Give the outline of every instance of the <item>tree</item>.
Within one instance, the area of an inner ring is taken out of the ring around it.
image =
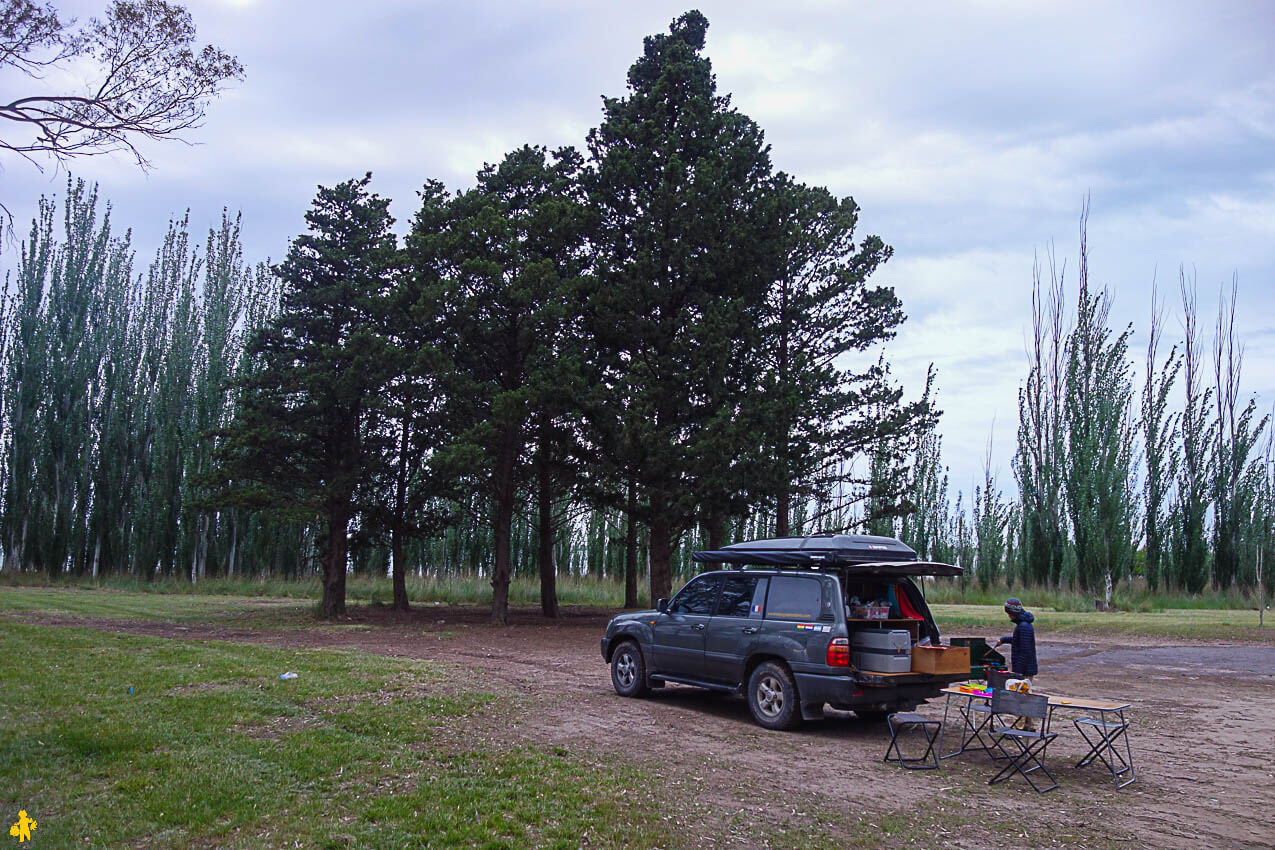
[[[761,407],[756,416],[765,437],[760,470],[750,472],[751,479],[770,473],[768,492],[776,504],[776,536],[789,535],[791,500],[812,495],[814,471],[828,467],[830,459],[855,456],[888,438],[898,446],[908,442],[906,434],[935,415],[927,403],[899,409],[901,395],[885,382],[885,365],[880,361],[856,372],[849,357],[893,338],[905,318],[901,303],[890,286],[869,286],[867,280],[893,253],[876,235],[854,241],[860,209],[851,197],[838,199],[825,189],[808,187],[779,174],[773,192],[782,234],[776,248],[780,256],[777,280],[771,285],[763,312],[761,360],[766,369],[756,398]]]
[[[1233,277],[1230,297],[1220,296],[1213,351],[1215,416],[1213,480],[1214,534],[1213,585],[1225,591],[1241,574],[1241,527],[1249,512],[1245,504],[1253,496],[1248,477],[1250,458],[1267,423],[1266,419],[1255,422],[1256,402],[1252,397],[1243,407],[1240,402],[1240,381],[1245,350],[1235,340],[1235,324],[1238,281]]]
[[[33,88],[44,86],[46,73],[74,68],[77,73],[89,72],[89,84],[81,91],[29,93],[1,105],[0,148],[18,153],[35,163],[34,154],[61,160],[118,150],[128,151],[143,168],[149,163],[137,144],[141,139],[171,140],[202,124],[209,102],[220,93],[229,80],[242,78],[243,70],[238,60],[211,45],[196,49],[194,22],[185,7],[162,0],[112,0],[103,19],[90,19],[83,27],[60,19],[53,5],[26,0],[4,0],[0,10],[0,69],[11,68],[31,78]]]
[[[1208,579],[1207,519],[1210,506],[1213,466],[1209,451],[1217,424],[1208,417],[1213,389],[1201,387],[1201,355],[1197,324],[1197,310],[1194,280],[1189,287],[1184,270],[1180,269],[1180,288],[1183,306],[1184,343],[1183,352],[1183,377],[1184,401],[1181,416],[1182,458],[1176,481],[1176,497],[1173,510],[1173,562],[1178,585],[1190,593],[1200,593]]]
[[[1180,456],[1177,431],[1180,415],[1168,409],[1170,394],[1182,365],[1176,345],[1172,348],[1164,364],[1159,365],[1157,352],[1162,332],[1163,317],[1157,307],[1156,294],[1153,288],[1152,308],[1140,421],[1145,454],[1147,475],[1144,486],[1144,528],[1145,554],[1144,573],[1149,588],[1155,590],[1166,576],[1163,563],[1168,551],[1168,520],[1166,510]]]
[[[984,466],[984,478],[981,487],[975,487],[973,503],[973,522],[976,551],[976,572],[980,588],[985,590],[1000,576],[1002,564],[1006,553],[1006,530],[1010,520],[1010,512],[1003,500],[1003,493],[998,487],[991,465],[992,451],[992,436],[989,434]]]
[[[1013,464],[1022,506],[1020,541],[1026,580],[1056,585],[1062,578],[1068,545],[1063,498],[1063,482],[1065,455],[1063,416],[1064,380],[1064,271],[1058,268],[1050,252],[1050,281],[1047,288],[1042,284],[1041,268],[1038,260],[1033,266],[1032,330],[1029,373],[1025,384],[1019,391],[1019,415],[1018,446]]]
[[[763,202],[770,187],[770,160],[761,130],[718,93],[709,60],[701,55],[709,22],[694,10],[673,21],[669,33],[646,37],[643,55],[629,69],[627,98],[604,98],[604,121],[589,134],[591,199],[601,220],[596,237],[600,264],[596,287],[591,287],[587,319],[597,388],[588,413],[590,440],[599,460],[614,467],[604,480],[622,482],[631,475],[638,483],[643,516],[649,529],[651,597],[667,596],[671,586],[670,560],[679,536],[697,520],[702,497],[720,498],[725,472],[701,478],[708,470],[723,470],[738,462],[739,431],[723,424],[741,411],[752,361],[743,353],[756,350],[760,309],[773,274],[775,225]]]
[[[511,566],[511,535],[519,484],[530,476],[526,454],[535,430],[541,440],[550,436],[551,399],[563,391],[562,344],[578,311],[576,291],[585,262],[583,243],[588,217],[579,192],[580,155],[570,147],[549,154],[544,148],[525,146],[479,172],[477,187],[454,198],[444,227],[416,228],[408,242],[408,255],[416,269],[442,264],[437,274],[417,274],[424,285],[420,298],[437,318],[447,436],[434,461],[447,476],[472,483],[491,497],[493,622],[506,623]]]
[[[1109,605],[1114,583],[1129,572],[1133,560],[1134,484],[1134,425],[1131,418],[1133,387],[1127,352],[1132,326],[1115,335],[1107,323],[1111,302],[1107,292],[1090,293],[1086,237],[1087,205],[1081,219],[1079,285],[1076,324],[1066,344],[1066,393],[1062,411],[1066,432],[1065,496],[1072,529],[1079,584],[1086,590],[1095,590],[1101,581]]]
[[[219,448],[220,504],[268,508],[295,516],[318,515],[325,526],[319,540],[323,563],[322,612],[327,618],[344,613],[350,523],[359,509],[355,499],[358,485],[388,456],[379,393],[402,367],[383,331],[387,302],[399,259],[386,200],[368,192],[371,175],[320,190],[306,218],[310,231],[294,239],[286,259],[274,269],[283,286],[281,313],[251,341],[250,352],[260,363],[241,383],[240,407]]]

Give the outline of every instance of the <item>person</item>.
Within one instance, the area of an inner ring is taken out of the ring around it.
[[[999,639],[995,647],[1011,644],[1011,671],[1016,677],[1027,681],[1027,691],[1031,689],[1032,679],[1038,671],[1033,622],[1035,616],[1025,610],[1020,600],[1016,598],[1009,598],[1003,608],[1015,626],[1013,634]],[[1035,724],[1029,719],[1023,718],[1015,722],[1014,727],[1029,731],[1035,731]]]
[[[1033,621],[1035,616],[1030,612],[1025,610],[1020,600],[1016,598],[1009,598],[1003,608],[1015,626],[1013,634],[999,638],[995,646],[999,647],[1006,644],[1011,644],[1011,671],[1018,677],[1030,680],[1037,674],[1038,670]]]

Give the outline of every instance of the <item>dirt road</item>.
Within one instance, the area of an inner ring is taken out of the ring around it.
[[[23,620],[170,637],[258,642],[293,647],[336,647],[443,662],[485,689],[516,699],[520,708],[506,737],[521,742],[583,747],[641,765],[662,778],[672,792],[719,816],[709,838],[715,846],[768,846],[806,810],[832,811],[924,827],[891,843],[925,847],[1050,846],[1275,847],[1275,647],[1218,644],[1132,645],[1109,637],[1041,643],[1040,690],[1075,696],[1116,698],[1132,703],[1132,738],[1138,781],[1119,792],[1101,767],[1073,768],[1085,748],[1069,721],[1059,715],[1048,760],[1062,787],[1039,797],[1018,780],[990,789],[985,782],[996,771],[984,755],[969,754],[944,761],[942,771],[910,772],[880,762],[888,740],[882,725],[829,709],[826,718],[793,733],[770,733],[754,725],[743,700],[672,685],[645,700],[622,699],[614,694],[598,647],[607,612],[572,612],[558,625],[519,611],[507,628],[489,625],[485,610],[424,606],[405,616],[379,609],[361,610],[343,627],[279,631],[48,617]],[[1015,825],[1010,843],[980,828],[991,820]],[[942,715],[942,702],[921,708],[922,713]]]

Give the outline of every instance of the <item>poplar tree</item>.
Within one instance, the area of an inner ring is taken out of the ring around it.
[[[1229,300],[1224,294],[1220,296],[1213,351],[1215,420],[1212,494],[1214,510],[1213,539],[1213,584],[1215,588],[1226,590],[1242,573],[1241,527],[1249,513],[1247,504],[1252,497],[1250,458],[1267,423],[1266,418],[1256,421],[1256,401],[1252,398],[1242,404],[1240,383],[1244,351],[1234,338],[1238,281],[1233,277]]]
[[[1170,395],[1181,368],[1181,358],[1175,345],[1162,365],[1158,358],[1158,349],[1162,334],[1163,320],[1153,289],[1145,378],[1141,399],[1141,426],[1147,473],[1144,486],[1144,542],[1145,550],[1144,573],[1149,589],[1155,590],[1169,577],[1165,562],[1169,552],[1169,519],[1166,513],[1180,457],[1178,430],[1180,415],[1169,408]]]
[[[1076,555],[1077,577],[1082,588],[1092,590],[1103,587],[1107,604],[1111,601],[1113,585],[1130,571],[1133,557],[1134,485],[1134,426],[1131,415],[1133,389],[1127,352],[1132,326],[1116,335],[1108,325],[1110,299],[1107,292],[1090,292],[1085,225],[1086,211],[1081,222],[1079,285],[1076,325],[1067,342],[1066,395],[1063,408],[1067,442],[1065,493]]]
[[[1019,392],[1018,448],[1013,461],[1022,507],[1020,545],[1027,575],[1032,582],[1057,585],[1062,577],[1069,544],[1064,503],[1065,434],[1063,422],[1064,372],[1065,367],[1064,272],[1059,269],[1050,255],[1050,283],[1043,284],[1039,260],[1033,265],[1032,334],[1029,351],[1030,365],[1027,380]]]
[[[1210,453],[1216,422],[1209,416],[1213,389],[1202,387],[1200,374],[1202,355],[1197,324],[1197,310],[1194,280],[1189,287],[1184,269],[1180,269],[1180,290],[1183,307],[1184,342],[1182,371],[1184,396],[1181,417],[1182,454],[1177,476],[1173,518],[1173,562],[1177,584],[1189,593],[1200,593],[1209,577],[1207,526],[1213,471],[1213,460]]]
[[[241,405],[218,450],[223,481],[219,503],[267,508],[293,515],[319,515],[323,527],[318,539],[323,559],[322,613],[328,617],[344,614],[350,524],[359,509],[355,499],[358,483],[386,457],[379,393],[399,369],[384,332],[384,317],[398,257],[387,200],[368,192],[371,175],[320,190],[306,218],[310,231],[294,239],[286,259],[274,269],[282,284],[282,312],[253,338],[250,351],[260,364],[241,384]]]

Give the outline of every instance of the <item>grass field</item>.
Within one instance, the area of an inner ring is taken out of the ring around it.
[[[38,823],[32,847],[217,846],[387,847],[437,845],[502,848],[582,846],[654,845],[658,823],[655,806],[622,806],[610,789],[651,787],[632,767],[601,764],[565,750],[486,745],[487,735],[459,736],[468,723],[495,724],[512,706],[480,691],[455,688],[436,667],[351,652],[288,650],[222,643],[201,644],[6,623],[0,666],[0,811],[28,810]],[[280,681],[280,672],[297,671],[296,680]]]
[[[298,599],[194,594],[170,594],[81,588],[0,586],[0,612],[22,612],[44,615],[151,621],[269,629],[300,628],[342,629],[359,627],[320,620],[315,603]],[[1168,639],[1208,639],[1275,643],[1275,618],[1267,617],[1267,628],[1259,628],[1256,610],[1226,609],[1174,609],[1144,612],[1057,611],[1047,607],[1033,608],[1041,637],[1071,633],[1119,634]],[[941,630],[948,635],[965,630],[991,635],[1009,631],[1007,619],[999,605],[931,604]],[[353,602],[351,612],[357,612],[359,605]]]

